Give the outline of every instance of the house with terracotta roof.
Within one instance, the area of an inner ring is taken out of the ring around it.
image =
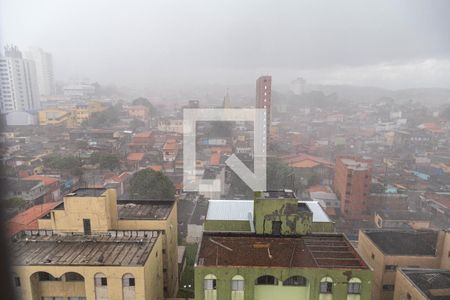
[[[298,153],[300,154],[288,155],[281,157],[282,160],[294,169],[296,179],[300,180],[305,185],[309,184],[309,180],[314,177],[319,178],[329,182],[321,182],[324,183],[329,183],[333,174],[334,164],[330,161],[326,159],[319,157],[303,153]]]
[[[7,234],[9,237],[14,235],[19,232],[25,230],[29,230],[38,229],[38,220],[44,216],[61,203],[61,201],[57,201],[59,202],[54,202],[46,203],[35,205],[11,218],[7,223]]]
[[[128,166],[136,170],[139,169],[140,166],[144,159],[145,153],[129,153],[127,157],[127,162]]]
[[[163,147],[163,160],[166,162],[171,162],[175,160],[178,153],[178,145],[176,139],[169,138],[171,139],[167,139]]]

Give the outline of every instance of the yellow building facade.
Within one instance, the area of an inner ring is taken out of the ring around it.
[[[71,116],[70,112],[56,108],[50,108],[48,109],[42,110],[38,112],[38,121],[40,126],[55,125],[66,125],[69,120]]]
[[[175,201],[117,201],[115,189],[79,189],[65,196],[63,203],[37,221],[39,230],[22,233],[13,242],[13,248],[19,244],[29,245],[28,241],[33,240],[36,245],[40,245],[46,241],[49,247],[54,244],[56,248],[47,250],[44,246],[26,247],[31,249],[22,251],[15,263],[15,277],[19,278],[20,286],[15,285],[23,299],[48,300],[44,297],[63,297],[61,298],[47,298],[52,300],[117,299],[161,299],[175,295],[178,289],[177,238],[177,210]],[[44,247],[41,252],[49,251],[48,256],[34,257],[32,253],[39,251],[35,247]],[[78,287],[84,286],[81,293],[75,293]],[[77,252],[79,247],[85,247]]]

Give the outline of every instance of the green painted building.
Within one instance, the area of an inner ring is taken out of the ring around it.
[[[334,232],[334,222],[331,221],[317,201],[299,201],[293,192],[287,190],[283,191],[257,192],[254,200],[210,200],[206,219],[204,223],[204,230],[210,232],[252,232],[260,234],[296,235],[317,232]]]
[[[295,300],[370,300],[372,291],[372,272],[344,235],[333,233],[314,233],[313,211],[297,201],[293,193],[289,191],[255,193],[255,201],[235,202],[232,208],[226,204],[218,203],[214,213],[208,214],[202,239],[197,253],[195,269],[195,300],[280,300],[284,299]]]

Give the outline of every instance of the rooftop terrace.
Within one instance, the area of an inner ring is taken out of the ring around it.
[[[158,201],[152,200],[146,201],[126,200],[118,201],[117,206],[119,219],[150,220],[156,220],[167,219],[171,211],[175,201]]]
[[[402,271],[411,282],[425,295],[431,300],[443,300],[450,299],[450,270],[444,270],[422,269],[402,269]]]
[[[10,247],[13,265],[42,265],[85,266],[143,266],[159,235],[158,231],[112,231],[105,234],[89,236],[77,235],[57,235],[53,231],[37,230],[31,231],[24,231],[14,237]]]
[[[421,231],[407,230],[366,230],[365,233],[381,251],[388,255],[420,256],[423,255],[428,256],[432,256],[436,255],[436,247],[438,235],[438,231],[426,230]]]
[[[65,197],[99,197],[107,190],[104,188],[80,188],[78,189],[65,195]]]
[[[204,233],[199,252],[197,264],[201,266],[242,266],[300,268],[335,268],[368,269],[368,267],[361,258],[347,239],[341,234],[314,234],[305,236],[285,237],[266,236],[249,234],[215,233]]]

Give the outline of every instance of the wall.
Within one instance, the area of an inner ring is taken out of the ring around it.
[[[263,199],[255,197],[254,206],[255,230],[257,234],[272,234],[272,221],[282,221],[281,232],[282,235],[307,234],[311,232],[312,220],[312,212],[298,212],[298,199]]]
[[[167,294],[171,296],[175,295],[178,289],[178,264],[177,260],[178,256],[177,247],[178,247],[177,216],[177,203],[175,202],[167,219],[163,220],[118,220],[117,230],[163,230],[162,241],[162,246],[164,251],[163,258],[164,265],[163,268],[167,270],[164,275],[167,283]]]
[[[249,221],[234,221],[212,220],[206,220],[204,224],[204,230],[207,231],[229,232],[250,232],[251,230]]]
[[[203,300],[204,296],[203,283],[203,278],[210,273],[217,277],[217,299],[222,300],[231,300],[231,280],[233,276],[238,275],[243,276],[245,281],[244,292],[244,300],[251,300],[276,299],[291,299],[293,290],[291,287],[269,286],[262,287],[258,285],[255,291],[255,281],[259,276],[266,275],[270,275],[274,276],[281,281],[295,275],[303,276],[308,280],[309,298],[304,299],[319,300],[320,295],[319,290],[320,280],[327,276],[331,277],[336,284],[333,288],[333,299],[339,300],[347,298],[347,283],[350,277],[357,277],[362,281],[361,300],[371,300],[371,291],[372,273],[369,269],[363,270],[333,269],[317,268],[290,268],[264,267],[211,267],[197,266],[195,269],[195,295],[197,300]],[[265,297],[276,291],[274,298],[269,298]]]

